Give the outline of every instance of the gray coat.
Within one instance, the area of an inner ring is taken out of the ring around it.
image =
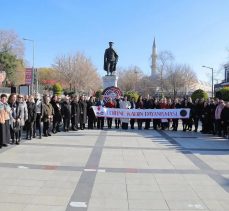
[[[24,127],[23,126],[25,125],[25,121],[28,119],[28,115],[27,104],[25,102],[19,103],[17,101],[16,106],[13,106],[11,105],[10,123],[11,126],[13,126],[13,120],[19,119],[20,121],[20,126]]]

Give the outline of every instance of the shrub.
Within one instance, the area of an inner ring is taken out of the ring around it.
[[[229,101],[229,87],[225,87],[216,92],[216,97],[225,101]]]
[[[53,86],[53,90],[54,94],[59,95],[61,95],[63,90],[63,89],[60,83],[55,83]]]
[[[101,90],[97,90],[95,94],[95,96],[98,100],[102,94],[103,91]]]
[[[195,91],[194,91],[191,96],[191,97],[194,102],[197,98],[200,99],[204,98],[206,101],[208,98],[208,94],[204,91],[200,89],[199,89]]]
[[[134,96],[135,101],[137,101],[139,96],[138,92],[134,91],[128,91],[124,93],[125,94],[123,95],[128,97],[128,100],[131,100]]]

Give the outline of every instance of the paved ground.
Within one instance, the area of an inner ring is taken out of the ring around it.
[[[114,130],[88,130],[58,134],[52,137],[27,141],[18,146],[11,146],[0,150],[0,211],[7,211],[86,211],[121,211],[178,210],[211,210],[218,211],[229,210],[229,141],[210,136],[192,132],[175,132],[169,131],[163,132],[150,130],[146,131],[131,130],[125,131],[112,129]]]

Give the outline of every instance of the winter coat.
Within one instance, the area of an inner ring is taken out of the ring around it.
[[[84,101],[80,100],[79,103],[80,117],[79,119],[81,124],[86,124],[87,120],[87,103]]]
[[[64,101],[62,104],[61,109],[61,113],[63,117],[63,118],[70,119],[71,117],[71,105],[69,101]]]
[[[42,105],[42,121],[45,122],[49,122],[51,119],[54,113],[54,111],[52,106],[49,102],[48,104],[44,103]]]
[[[229,108],[228,107],[224,107],[221,113],[221,120],[224,122],[229,122]]]
[[[215,114],[215,119],[218,120],[221,118],[221,113],[224,107],[224,106],[222,103],[220,104],[216,107]]]
[[[17,102],[13,104],[9,104],[11,108],[10,119],[10,125],[13,126],[14,120],[19,120],[19,123],[22,128],[25,124],[25,122],[28,118],[28,115],[27,104],[23,102],[21,103]]]
[[[36,118],[36,104],[32,102],[28,102],[27,105],[28,115],[28,119],[27,120],[29,123],[34,122],[35,122]]]

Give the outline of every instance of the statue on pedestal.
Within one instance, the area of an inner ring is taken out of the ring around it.
[[[118,56],[114,49],[112,48],[113,44],[113,42],[109,42],[109,48],[106,49],[104,55],[104,70],[107,71],[107,75],[113,75],[112,73],[116,71],[116,65],[118,61]]]

